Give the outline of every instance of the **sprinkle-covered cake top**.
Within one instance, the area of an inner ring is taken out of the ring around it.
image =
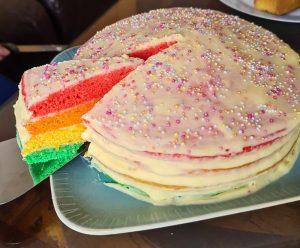
[[[192,8],[172,8],[168,9],[159,9],[137,15],[124,19],[113,24],[96,33],[89,41],[82,45],[75,56],[75,58],[97,58],[107,56],[119,56],[123,54],[129,54],[134,52],[159,43],[168,42],[185,39],[191,39],[196,40],[201,43],[202,37],[213,37],[218,39],[225,45],[233,49],[247,53],[251,51],[252,55],[258,54],[270,57],[277,57],[282,60],[286,59],[287,55],[290,51],[289,47],[280,40],[272,33],[258,26],[248,22],[235,16],[225,14],[217,11]]]
[[[288,133],[299,124],[299,82],[300,78],[299,57],[292,49],[273,34],[262,28],[233,16],[226,15],[216,11],[178,8],[153,11],[126,19],[106,28],[98,33],[79,50],[77,57],[95,57],[104,55],[129,54],[135,47],[172,35],[178,38],[176,43],[150,58],[116,86],[84,117],[93,128],[108,139],[130,149],[158,153],[205,155],[228,154],[250,149],[249,146],[266,145],[275,139]]]

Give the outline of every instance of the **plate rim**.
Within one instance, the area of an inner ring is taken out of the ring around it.
[[[273,14],[254,9],[255,10],[259,13],[257,14],[248,12],[240,9],[234,4],[232,0],[218,0],[227,6],[240,12],[249,15],[257,17],[268,20],[276,21],[280,22],[293,23],[300,23],[300,18],[299,16],[299,20],[287,19],[283,17],[284,15],[280,16],[274,15]]]
[[[131,226],[111,228],[103,229],[105,228],[90,228],[79,225],[73,222],[67,218],[59,208],[58,203],[55,192],[53,174],[50,177],[50,185],[52,200],[56,214],[63,223],[71,229],[80,233],[91,235],[107,235],[118,234],[149,230],[154,229],[184,224],[220,217],[257,210],[274,206],[282,205],[288,203],[294,202],[300,200],[300,195],[283,199],[257,204],[241,207],[218,211],[201,215],[172,220],[146,224]]]
[[[59,60],[59,57],[65,54],[72,53],[76,53],[76,51],[80,48],[79,44],[78,46],[72,46],[64,50],[56,55],[51,59],[50,63],[54,63],[57,62],[57,60]],[[65,58],[63,61],[59,61],[59,62],[67,61],[66,60]]]

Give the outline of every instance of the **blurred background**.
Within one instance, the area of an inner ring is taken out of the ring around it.
[[[70,44],[72,40],[85,30],[88,26],[111,6],[116,1],[112,0],[23,0],[0,0],[0,43],[29,44]],[[23,71],[34,66],[47,63],[56,54],[52,52],[42,53],[16,53],[12,54],[3,60],[0,64],[0,73],[5,76],[14,81],[19,81]]]
[[[299,47],[298,44],[299,40],[294,37],[300,37],[300,30],[298,24],[289,23],[289,29],[284,22],[266,21],[237,11],[226,6],[218,0],[8,0],[0,0],[0,46],[4,43],[12,43],[18,45],[31,44],[29,45],[52,44],[56,44],[65,45],[69,47],[83,44],[99,30],[106,26],[131,15],[159,8],[180,7],[197,7],[215,9],[221,10],[227,13],[236,15],[262,26],[274,32],[281,38],[295,49]],[[17,85],[24,71],[35,66],[38,66],[49,62],[59,52],[13,52],[1,59],[1,48],[0,50],[0,105],[17,90]],[[296,34],[294,30],[298,30]]]

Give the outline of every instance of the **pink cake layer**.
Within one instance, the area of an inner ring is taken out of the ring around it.
[[[46,65],[28,70],[24,74],[22,78],[21,85],[22,93],[25,105],[33,117],[38,117],[66,109],[95,100],[100,99],[105,94],[117,83],[125,77],[140,64],[144,62],[141,59],[125,57],[115,57],[113,58],[102,58],[98,60],[75,60],[62,62],[62,63]]]
[[[33,105],[28,108],[33,114],[33,116],[43,116],[47,114],[59,111],[75,106],[79,104],[85,103],[95,99],[101,98],[105,94],[117,83],[121,80],[130,72],[135,68],[127,67],[105,74],[95,76],[79,82],[75,85],[64,90],[59,91],[51,94],[44,100]],[[23,79],[22,82],[23,85]]]
[[[154,46],[150,46],[141,50],[138,50],[128,54],[128,56],[133,57],[140,58],[145,60],[154,55],[158,53],[172,45],[177,43],[178,42],[174,40],[174,41],[167,42],[163,42],[155,45]]]

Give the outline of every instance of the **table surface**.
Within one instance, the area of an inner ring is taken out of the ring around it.
[[[128,247],[132,248],[143,247],[161,247],[165,248],[174,247],[224,247],[228,248],[241,247],[270,247],[274,248],[285,247],[300,247],[300,202],[292,203],[244,213],[188,224],[152,230],[117,235],[101,236],[91,236],[78,233],[65,226],[57,217],[53,207],[48,179],[35,188],[19,198],[7,204],[0,206],[0,247],[70,247],[74,248],[81,247]],[[177,1],[167,0],[158,1],[144,0],[120,0],[77,38],[71,45],[80,45],[93,35],[96,31],[107,25],[125,17],[152,9],[179,6],[192,6],[220,10],[227,13],[234,14],[271,30],[298,52],[300,51],[300,24],[292,24],[266,20],[246,15],[231,9],[217,0],[197,0],[192,1],[186,0]],[[15,136],[14,119],[12,105],[16,98],[12,98],[0,110],[0,141]]]

